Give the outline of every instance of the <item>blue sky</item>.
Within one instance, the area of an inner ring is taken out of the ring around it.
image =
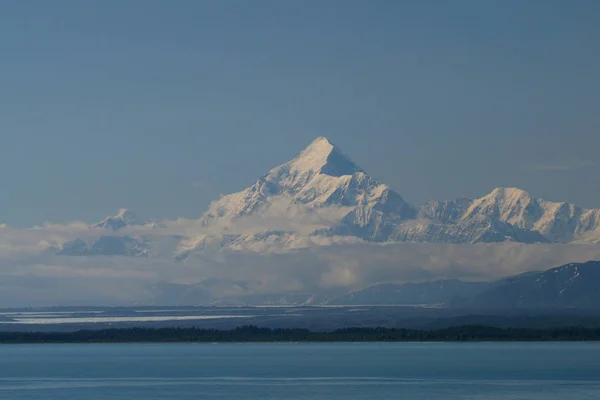
[[[47,221],[97,220],[125,206],[147,217],[199,217],[213,198],[245,187],[270,168],[288,160],[316,136],[327,136],[367,171],[393,187],[410,202],[480,196],[499,186],[517,186],[549,200],[568,200],[587,207],[600,207],[600,78],[600,3],[594,0],[466,1],[271,1],[44,0],[2,1],[0,8],[0,220],[14,226],[29,226]]]

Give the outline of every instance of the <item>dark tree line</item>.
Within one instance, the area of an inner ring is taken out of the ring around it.
[[[341,329],[329,332],[317,332],[304,329],[272,329],[253,326],[245,326],[230,330],[187,328],[137,328],[90,330],[83,330],[72,332],[0,332],[0,343],[114,343],[189,342],[421,342],[444,341],[466,342],[475,341],[600,341],[600,329],[594,329],[577,327],[567,328],[534,329],[520,328],[500,328],[484,326],[460,326],[434,330],[423,330],[376,328],[353,328]]]

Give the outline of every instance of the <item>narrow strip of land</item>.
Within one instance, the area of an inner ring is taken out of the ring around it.
[[[0,332],[0,344],[52,343],[163,343],[186,342],[307,342],[437,342],[441,341],[458,342],[501,341],[511,342],[518,341],[600,341],[600,329],[580,328],[582,327],[542,329],[500,328],[485,326],[460,326],[434,330],[393,329],[387,328],[349,328],[326,332],[320,332],[301,329],[272,329],[253,326],[245,326],[230,330],[225,330],[190,328],[136,328],[93,330],[83,330],[71,332]]]

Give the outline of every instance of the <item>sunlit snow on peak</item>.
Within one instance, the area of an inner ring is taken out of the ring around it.
[[[136,214],[125,208],[121,208],[116,215],[112,216],[106,218],[100,222],[94,225],[93,227],[110,229],[116,231],[125,227],[129,226],[144,225],[150,222],[149,221],[139,218]]]
[[[340,149],[335,146],[325,137],[318,137],[301,152],[298,156],[288,163],[285,164],[292,170],[303,171],[313,171],[328,175],[335,176],[351,175],[357,172],[365,172],[355,164],[349,157],[342,153]]]

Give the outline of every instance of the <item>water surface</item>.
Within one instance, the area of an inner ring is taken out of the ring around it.
[[[0,399],[129,399],[302,399],[307,400],[376,399],[462,399],[509,400],[600,399],[600,343],[390,343],[279,344],[96,344],[0,345]]]

